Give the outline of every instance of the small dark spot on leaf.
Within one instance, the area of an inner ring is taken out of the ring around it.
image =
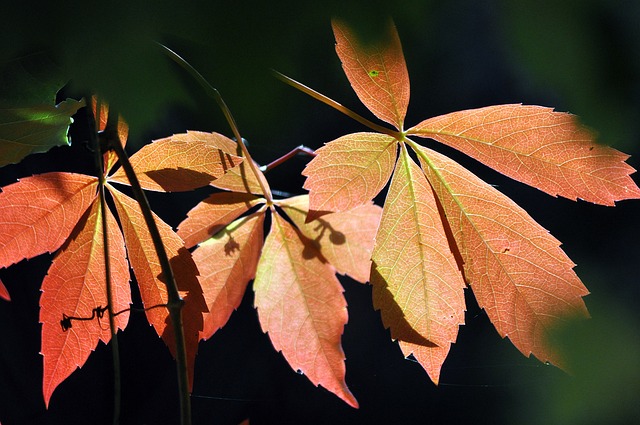
[[[510,252],[510,248],[504,248],[502,252],[503,254],[506,253]]]
[[[370,70],[368,73],[370,77],[374,77],[374,78],[379,76],[379,71],[375,70]]]

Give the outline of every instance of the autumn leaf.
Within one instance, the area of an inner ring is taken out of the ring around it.
[[[167,289],[157,254],[140,208],[137,202],[108,185],[109,191],[113,196],[125,239],[129,261],[136,277],[148,320],[158,335],[162,337],[171,352],[175,357],[175,346],[174,331],[169,318]],[[158,217],[154,215],[155,220],[170,261],[178,289],[185,302],[182,312],[190,384],[193,385],[194,364],[200,332],[203,327],[203,314],[207,309],[197,276],[198,271],[188,251],[184,248],[182,240],[171,228]]]
[[[391,329],[391,337],[400,341],[405,355],[413,353],[406,350],[402,342],[429,347],[435,346],[447,351],[450,344],[456,340],[459,325],[464,324],[464,282],[449,244],[433,191],[417,164],[411,159],[404,145],[386,199],[373,255],[372,283],[374,306],[381,311],[384,325]],[[432,370],[425,367],[435,383],[442,364],[434,364]]]
[[[47,252],[53,252],[62,246],[79,220],[96,198],[97,194],[97,178],[78,174],[53,172],[24,178],[18,182],[5,187],[0,195],[0,224],[2,229],[0,233],[0,267],[7,267],[25,258],[31,258]]]
[[[209,311],[204,317],[204,327],[200,335],[201,339],[208,339],[219,329],[225,325],[233,311],[239,307],[249,281],[255,277],[258,260],[262,250],[264,212],[238,219],[225,227],[213,237],[200,244],[193,254],[194,261],[198,264],[203,292]]]
[[[42,353],[44,360],[43,394],[47,406],[54,389],[78,367],[82,366],[100,341],[106,344],[112,339],[108,319],[73,321],[73,326],[63,333],[60,322],[64,316],[87,318],[95,316],[94,309],[106,308],[110,302],[107,298],[105,279],[105,264],[100,203],[96,202],[78,224],[75,231],[55,258],[42,284],[40,304],[40,321],[42,325]],[[106,210],[107,220],[112,296],[112,309],[117,312],[124,311],[114,318],[118,329],[124,329],[127,325],[129,314],[128,310],[131,299],[129,284],[129,270],[126,258],[123,239],[115,219],[110,212]]]
[[[209,143],[208,139],[193,139],[185,142],[179,138],[170,137],[154,141],[142,147],[131,159],[131,163],[137,175],[143,189],[168,192],[181,191],[188,191],[208,185],[213,181],[221,177],[229,170],[240,164],[242,158],[223,151],[214,144]],[[123,169],[121,168],[108,178],[112,182],[129,184]]]
[[[323,261],[321,254],[309,240],[303,237],[286,220],[273,213],[271,231],[267,237],[254,282],[255,304],[263,331],[268,333],[275,348],[281,351],[293,369],[301,371],[316,385],[321,385],[338,396],[351,406],[357,407],[358,403],[348,388],[345,381],[346,368],[344,362],[345,357],[340,342],[344,326],[347,322],[347,310],[342,288],[331,266]]]
[[[189,212],[187,217],[179,226],[177,233],[184,241],[186,248],[190,248],[207,239],[215,234],[222,228],[248,210],[259,203],[262,198],[257,197],[249,193],[223,192],[213,194],[198,204]]]
[[[582,299],[588,292],[573,270],[574,264],[559,247],[560,243],[510,199],[447,157],[426,148],[420,148],[418,152],[424,170],[441,202],[464,261],[465,274],[480,306],[484,309],[501,336],[507,336],[521,352],[528,356],[531,352],[542,361],[549,361],[555,364],[562,364],[561,360],[547,343],[551,331],[563,321],[589,315]]]
[[[281,74],[280,79],[359,121],[379,133],[354,133],[326,143],[304,170],[309,197],[308,222],[332,211],[339,212],[363,205],[375,197],[392,177],[375,243],[371,279],[374,289],[374,304],[405,355],[412,354],[436,383],[451,343],[455,341],[458,325],[463,323],[464,305],[462,290],[466,280],[501,336],[508,337],[521,352],[558,365],[563,362],[547,339],[548,333],[567,318],[588,316],[582,298],[588,292],[573,271],[574,265],[559,247],[560,243],[509,199],[449,159],[412,141],[411,136],[430,138],[457,149],[504,174],[551,194],[608,205],[624,199],[640,198],[640,190],[630,177],[634,170],[625,162],[627,155],[596,143],[592,133],[580,125],[574,116],[538,106],[500,105],[453,113],[425,120],[405,132],[404,121],[410,89],[402,49],[395,28],[389,25],[385,39],[376,45],[364,45],[344,23],[333,21],[338,56],[355,93],[374,115],[397,129],[383,128],[332,100]],[[419,157],[419,167],[411,157]]]
[[[271,201],[242,190],[242,185],[230,184],[227,192],[213,194],[192,209],[179,227],[178,234],[186,240],[186,246],[197,246],[192,255],[201,273],[200,279],[209,311],[205,316],[205,324],[200,338],[208,339],[227,322],[233,311],[239,306],[249,281],[254,278],[255,304],[263,330],[267,332],[275,348],[281,351],[293,369],[307,375],[310,381],[329,390],[352,406],[357,406],[357,402],[346,386],[344,356],[340,342],[347,315],[343,291],[335,275],[336,271],[349,275],[362,282],[368,280],[373,237],[380,221],[381,209],[369,203],[349,211],[324,215],[310,222],[307,217],[309,198],[305,195]],[[264,242],[263,224],[268,210],[271,217],[271,229]],[[263,173],[257,168],[249,169],[255,182],[265,179]],[[259,206],[258,210],[250,214],[252,208]],[[222,179],[230,177],[228,172]]]
[[[102,235],[102,216],[106,216],[111,264],[111,284],[114,290],[113,309],[117,311],[116,324],[119,329],[126,327],[130,300],[128,266],[130,262],[138,283],[149,321],[174,354],[174,330],[170,323],[166,306],[168,300],[164,281],[155,249],[137,202],[116,190],[113,183],[127,183],[120,173],[108,176],[118,159],[110,149],[104,155],[105,166],[103,177],[118,213],[119,225],[109,210],[101,212],[98,200],[98,177],[79,174],[56,172],[28,177],[5,187],[0,195],[0,267],[7,267],[19,261],[45,253],[58,251],[42,287],[43,295],[41,300],[42,350],[44,360],[43,393],[47,405],[56,387],[78,367],[82,366],[99,340],[108,343],[110,336],[108,321],[101,316],[107,314],[106,281]],[[175,190],[206,185],[242,160],[214,143],[184,140],[178,134],[177,139],[151,144],[132,157],[148,187],[154,190]],[[197,269],[181,238],[157,216],[156,221],[174,273],[179,291],[185,302],[182,312],[186,339],[190,383],[193,383],[194,361],[207,307],[197,275]],[[108,104],[94,99],[91,103],[96,119],[96,131],[104,131],[108,118]],[[124,147],[128,130],[126,124],[118,124],[118,133]],[[174,179],[170,170],[179,169],[189,177]],[[0,282],[0,297],[8,299],[6,288]]]
[[[573,115],[555,112],[551,108],[519,105],[499,105],[472,110],[456,112],[426,120],[407,131],[409,135],[432,138],[459,150],[502,173],[554,196],[560,195],[572,200],[581,199],[598,204],[614,205],[614,201],[640,197],[640,190],[629,176],[635,170],[624,162],[629,156],[614,149],[596,144],[593,135],[579,124]]]
[[[372,237],[376,232],[380,222],[381,208],[372,204],[362,205],[345,212],[328,214],[310,222],[306,219],[308,211],[309,199],[308,194],[282,200],[279,204],[288,217],[292,220],[303,235],[313,242],[322,255],[339,273],[348,275],[363,284],[369,280],[371,264],[371,257],[374,242]]]
[[[383,42],[379,44],[368,45],[361,43],[344,23],[334,20],[332,24],[336,42],[336,51],[341,61],[345,73],[354,90],[364,105],[381,120],[393,125],[398,129],[402,129],[410,97],[410,86],[407,68],[398,35],[393,23],[389,22]]]
[[[308,220],[316,218],[324,212],[339,212],[346,211],[370,201],[383,189],[392,173],[397,153],[397,142],[392,136],[372,133],[357,133],[345,136],[331,142],[316,151],[317,156],[308,164],[303,173],[307,178],[304,188],[310,191],[310,197],[311,211]]]

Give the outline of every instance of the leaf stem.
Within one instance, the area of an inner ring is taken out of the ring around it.
[[[103,247],[108,315],[109,325],[111,336],[111,344],[113,375],[113,425],[119,425],[121,405],[121,372],[117,331],[113,309],[113,293],[109,250],[109,246],[104,183],[105,183],[104,172],[103,156],[97,136],[97,129],[95,118],[92,111],[90,97],[87,99],[87,111],[90,128],[90,136],[91,146],[94,151],[95,162],[99,178],[98,197],[99,195],[101,227],[103,238]],[[98,103],[97,108],[99,114],[100,103]]]
[[[253,160],[248,150],[242,140],[238,126],[229,108],[217,89],[210,84],[194,67],[178,54],[166,46],[157,42],[158,46],[162,48],[165,54],[189,73],[204,89],[207,94],[214,99],[222,111],[227,121],[230,126],[236,140],[241,149],[244,156],[260,185],[268,204],[273,204],[273,199],[272,194],[268,183]]]
[[[129,180],[134,197],[138,202],[158,257],[167,290],[168,298],[167,308],[169,312],[175,335],[178,388],[180,400],[181,425],[191,425],[191,413],[185,339],[182,315],[182,308],[185,302],[180,296],[167,253],[147,199],[140,185],[138,178],[121,143],[117,130],[118,113],[111,107],[105,132],[108,144],[115,151],[128,180]]]
[[[260,167],[260,171],[265,172],[269,171],[277,166],[278,166],[290,159],[299,154],[304,154],[308,156],[314,157],[317,155],[315,151],[303,145],[300,145],[292,150],[288,153],[275,160],[268,164]]]
[[[347,108],[341,104],[326,96],[291,78],[277,71],[272,70],[273,75],[280,80],[285,83],[330,106],[373,130],[383,134],[387,134],[395,138],[402,138],[402,133],[379,125],[365,118],[353,111]]]

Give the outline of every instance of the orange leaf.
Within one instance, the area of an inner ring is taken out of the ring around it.
[[[560,243],[511,200],[450,159],[432,150],[421,148],[417,151],[424,171],[442,204],[464,262],[465,274],[481,307],[485,309],[490,319],[502,337],[508,336],[515,346],[525,355],[532,353],[542,361],[549,361],[559,365],[561,361],[548,344],[547,333],[562,320],[576,316],[584,317],[588,315],[582,299],[588,292],[574,272],[574,265],[560,248]]]
[[[612,148],[595,144],[593,135],[578,123],[574,115],[556,112],[552,109],[538,106],[501,105],[457,112],[425,120],[407,132],[422,137],[429,137],[455,148],[510,177],[535,187],[554,196],[558,195],[574,200],[578,198],[598,204],[614,205],[614,201],[640,197],[640,190],[629,176],[635,170],[624,162],[628,156]]]
[[[202,243],[193,253],[193,257],[201,274],[200,280],[209,311],[204,317],[204,328],[200,335],[201,339],[208,339],[220,328],[225,325],[233,311],[240,305],[248,282],[254,278],[263,242],[264,211],[239,219],[227,226],[213,237]]]
[[[410,96],[410,86],[408,73],[399,37],[394,24],[390,21],[383,41],[379,45],[363,46],[345,24],[334,20],[332,24],[336,42],[336,51],[341,61],[345,73],[354,90],[364,105],[380,119],[402,129]]]
[[[5,187],[0,195],[0,267],[6,267],[24,259],[31,258],[46,252],[53,252],[63,244],[81,217],[97,196],[97,178],[79,174],[53,172],[25,178],[18,182]]]
[[[362,205],[345,212],[328,214],[310,222],[305,222],[309,207],[309,195],[303,195],[279,201],[278,205],[282,208],[300,230],[303,235],[313,241],[324,257],[339,273],[348,275],[363,284],[369,280],[372,253],[375,234],[378,228],[382,211],[380,207],[372,204]]]
[[[4,284],[0,280],[0,298],[7,300],[5,301],[11,301],[10,296],[8,291]]]
[[[391,136],[374,133],[356,133],[341,137],[327,144],[316,151],[317,155],[306,167],[303,173],[307,178],[303,187],[310,191],[310,213],[307,220],[312,220],[326,212],[340,212],[349,210],[369,202],[379,193],[386,184],[392,172],[397,154],[397,141]]]
[[[185,141],[175,137],[168,137],[153,142],[142,147],[130,160],[143,188],[148,190],[172,192],[177,191],[188,191],[208,185],[214,180],[220,177],[240,163],[243,159],[226,152],[206,140],[195,140]],[[121,168],[110,177],[108,181],[129,184],[128,180],[123,169]]]
[[[374,289],[373,298],[375,308],[381,311],[383,323],[391,329],[391,338],[410,343],[401,347],[406,356],[412,353],[408,350],[415,345],[441,349],[445,351],[444,359],[451,343],[456,341],[459,325],[464,323],[464,281],[450,247],[432,189],[418,165],[411,159],[403,145],[387,196],[372,258],[373,262],[371,281]],[[442,363],[437,364],[421,363],[436,383]]]
[[[179,226],[177,233],[184,241],[186,248],[190,248],[207,239],[215,234],[222,228],[242,214],[264,200],[248,193],[222,192],[213,194],[198,204],[189,212],[187,217]]]
[[[108,119],[109,107],[108,103],[101,99],[100,99],[98,111],[98,99],[94,95],[91,100],[92,109],[98,132],[99,131],[104,131],[106,127]],[[129,130],[128,125],[121,116],[119,116],[118,125],[118,133],[120,141],[123,147],[126,145]],[[114,166],[118,159],[116,153],[110,150],[104,154],[104,158],[105,172],[109,170]]]
[[[307,239],[302,237],[289,223],[277,214],[273,214],[271,231],[267,237],[254,281],[255,303],[263,331],[268,333],[275,348],[281,351],[293,369],[305,373],[312,383],[323,386],[353,407],[357,407],[358,403],[347,387],[345,380],[346,369],[344,362],[345,357],[341,345],[341,338],[348,316],[342,288],[335,275],[332,267],[321,260],[321,255]]]
[[[101,210],[99,202],[94,202],[92,207],[80,222],[67,242],[55,258],[49,271],[42,284],[40,304],[40,320],[42,324],[43,388],[45,402],[47,406],[54,389],[79,367],[83,365],[100,340],[106,344],[111,338],[108,317],[101,318],[96,317],[92,320],[71,320],[72,327],[65,331],[60,326],[64,315],[82,318],[92,317],[96,308],[106,307],[109,303],[106,292],[105,268]],[[130,303],[129,270],[126,258],[123,238],[113,214],[106,210],[107,217],[111,279],[113,299],[112,309],[116,312],[127,309]],[[115,317],[115,323],[118,329],[125,329],[129,316],[128,311]]]
[[[257,179],[251,170],[247,161],[243,161],[240,165],[227,171],[224,175],[209,184],[215,187],[235,192],[244,192],[262,195],[262,189]],[[195,131],[189,131],[185,134],[178,134],[173,136],[174,139],[184,141],[205,141],[213,146],[217,147],[227,153],[241,157],[243,156],[242,151],[237,143],[223,135],[216,133],[210,133]]]
[[[149,322],[163,339],[171,352],[175,356],[174,333],[166,307],[155,307],[168,303],[168,297],[165,282],[153,243],[138,203],[106,184],[113,196],[125,239],[129,261],[136,277]],[[153,214],[170,262],[178,289],[182,294],[185,302],[182,312],[187,352],[187,358],[189,373],[189,383],[193,384],[194,363],[200,332],[203,328],[203,314],[207,309],[197,276],[198,272],[189,252],[184,247],[182,241],[171,227]]]

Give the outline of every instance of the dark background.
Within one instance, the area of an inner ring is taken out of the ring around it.
[[[274,79],[268,71],[276,68],[366,116],[371,116],[352,93],[333,48],[330,16],[342,16],[373,39],[388,16],[394,17],[402,41],[412,83],[412,97],[406,122],[410,126],[430,116],[487,105],[517,102],[550,106],[576,114],[599,134],[599,140],[634,156],[627,162],[640,168],[640,3],[636,1],[577,0],[511,1],[353,1],[293,2],[225,1],[197,2],[181,5],[136,0],[89,6],[89,2],[24,2],[6,7],[0,28],[0,58],[4,60],[34,51],[46,51],[56,58],[72,82],[66,93],[96,90],[118,107],[131,126],[130,153],[149,141],[191,129],[232,135],[215,103],[183,72],[158,52],[149,40],[161,41],[177,51],[218,88],[232,110],[256,160],[265,164],[301,144],[314,147],[363,127]],[[592,295],[585,298],[593,319],[575,326],[559,337],[574,362],[572,376],[523,356],[506,339],[502,341],[468,293],[466,323],[443,368],[440,386],[434,386],[418,364],[404,358],[371,306],[371,288],[342,278],[351,317],[342,340],[347,358],[347,382],[362,406],[357,411],[293,371],[259,328],[251,291],[225,328],[199,346],[192,399],[194,424],[236,424],[249,417],[252,424],[333,423],[613,424],[640,423],[639,313],[640,202],[627,200],[612,208],[554,198],[506,178],[457,153],[435,145],[511,197],[560,240]],[[42,367],[38,313],[39,287],[52,258],[45,255],[0,271],[13,301],[0,301],[0,421],[3,425],[111,423],[111,362],[109,347],[100,344],[84,366],[57,388],[46,411],[41,392]],[[123,379],[122,424],[169,424],[179,422],[174,364],[166,348],[141,315],[133,314],[128,328],[120,334]],[[30,174],[59,170],[93,173],[91,156],[82,143],[82,123],[71,132],[79,143],[27,158],[23,163],[0,168],[0,186]],[[170,224],[176,226],[207,191],[186,194],[152,194],[152,207]],[[297,158],[267,175],[273,189],[302,194],[300,172],[308,159]]]

